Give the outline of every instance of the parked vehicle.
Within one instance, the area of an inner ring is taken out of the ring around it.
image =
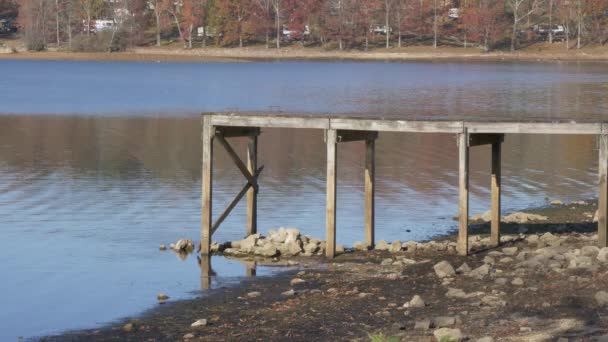
[[[305,25],[303,30],[299,29],[292,29],[287,25],[283,25],[282,32],[283,40],[289,41],[300,40],[304,39],[305,38],[310,35],[310,29],[308,25]]]
[[[13,33],[17,31],[17,28],[14,24],[13,20],[7,19],[0,19],[0,34]]]
[[[459,17],[459,9],[457,8],[450,8],[448,12],[448,17],[452,19],[458,19]]]
[[[91,20],[91,21],[88,26],[86,20],[83,20],[83,30],[85,33],[87,29],[89,29],[91,33],[101,32],[102,31],[111,30],[115,28],[116,24],[113,20],[105,20],[101,19],[103,20]]]
[[[560,40],[564,39],[566,31],[563,25],[553,25],[551,26],[547,24],[534,25],[533,29],[534,33],[538,35],[541,40],[547,40],[550,32],[551,32],[554,40]]]
[[[392,32],[392,28],[388,28],[388,30],[386,25],[376,25],[372,28],[371,32],[375,34],[386,35],[388,31],[389,32]]]

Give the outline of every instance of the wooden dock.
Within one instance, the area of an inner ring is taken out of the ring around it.
[[[376,118],[369,116],[361,116],[277,113],[203,113],[202,118],[202,207],[201,252],[209,255],[212,235],[241,199],[247,195],[247,235],[257,233],[257,208],[258,178],[263,168],[257,165],[257,142],[262,128],[324,129],[327,155],[326,220],[326,257],[334,257],[336,245],[336,210],[337,156],[339,144],[350,142],[365,142],[365,242],[369,248],[373,248],[375,232],[375,141],[381,132],[450,133],[455,134],[459,152],[459,228],[457,246],[458,254],[468,255],[469,195],[469,151],[471,147],[491,145],[492,156],[491,167],[491,244],[498,247],[500,240],[501,175],[501,148],[505,134],[573,134],[598,136],[599,145],[599,208],[598,219],[599,247],[607,247],[608,185],[608,123],[565,121],[538,118],[515,121],[508,121],[473,119],[448,120],[444,119],[432,120],[421,118],[404,117]],[[243,175],[246,181],[242,190],[216,220],[212,220],[212,185],[214,141],[222,145]],[[241,160],[226,139],[245,136],[249,139],[246,161]]]

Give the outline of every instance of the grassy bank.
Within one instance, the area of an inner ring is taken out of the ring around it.
[[[262,46],[258,46],[243,48],[196,48],[187,50],[176,44],[160,47],[149,47],[133,48],[125,52],[107,53],[84,53],[61,51],[26,52],[19,49],[15,49],[21,52],[0,54],[0,59],[78,60],[125,61],[167,61],[198,62],[231,61],[274,60],[352,60],[371,61],[376,60],[387,61],[430,60],[485,61],[608,61],[608,47],[604,46],[589,47],[579,50],[572,49],[568,50],[561,44],[538,43],[513,53],[499,51],[487,53],[475,48],[440,47],[436,49],[426,46],[412,46],[400,48],[382,49],[378,48],[366,52],[357,50],[343,51],[310,47],[290,46],[279,49],[267,49]]]

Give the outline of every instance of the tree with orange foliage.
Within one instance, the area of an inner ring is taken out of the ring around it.
[[[478,41],[485,51],[489,51],[493,43],[500,34],[504,32],[507,26],[506,20],[504,17],[504,0],[470,0],[467,7],[463,11],[462,19],[472,40]]]

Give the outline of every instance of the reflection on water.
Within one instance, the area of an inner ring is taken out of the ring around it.
[[[368,113],[386,116],[399,114],[436,116],[546,117],[582,119],[607,117],[608,105],[605,97],[608,69],[604,65],[552,64],[362,63],[174,64],[0,61],[4,77],[0,79],[0,101],[3,113],[80,113],[76,116],[0,115],[0,238],[4,243],[0,252],[0,272],[4,277],[0,340],[14,340],[16,336],[31,336],[97,326],[156,306],[156,295],[161,291],[176,299],[190,297],[195,290],[234,284],[243,276],[270,274],[274,268],[257,267],[226,258],[200,259],[188,255],[183,261],[171,253],[158,251],[158,246],[184,238],[198,240],[200,225],[200,169],[201,159],[199,118],[194,115],[155,115],[149,113],[185,113],[236,108],[248,110],[276,109],[333,112]],[[382,133],[377,143],[376,232],[378,239],[421,240],[454,229],[452,218],[457,212],[457,156],[455,136],[447,134],[412,134]],[[259,181],[259,231],[282,226],[296,226],[309,235],[324,237],[325,175],[325,146],[321,130],[264,129],[259,141],[259,164],[265,167]],[[545,197],[567,201],[595,196],[597,154],[594,136],[555,136],[507,135],[503,150],[503,207],[505,211],[545,204]],[[337,242],[348,245],[363,239],[364,147],[362,142],[339,144]],[[222,148],[215,148],[214,211],[215,218],[242,186],[242,177]],[[471,214],[489,209],[490,150],[488,146],[471,149]],[[241,239],[245,232],[245,206],[241,202],[216,233],[214,241]],[[241,137],[230,142],[243,157],[246,145]],[[130,116],[127,111],[147,115]]]

